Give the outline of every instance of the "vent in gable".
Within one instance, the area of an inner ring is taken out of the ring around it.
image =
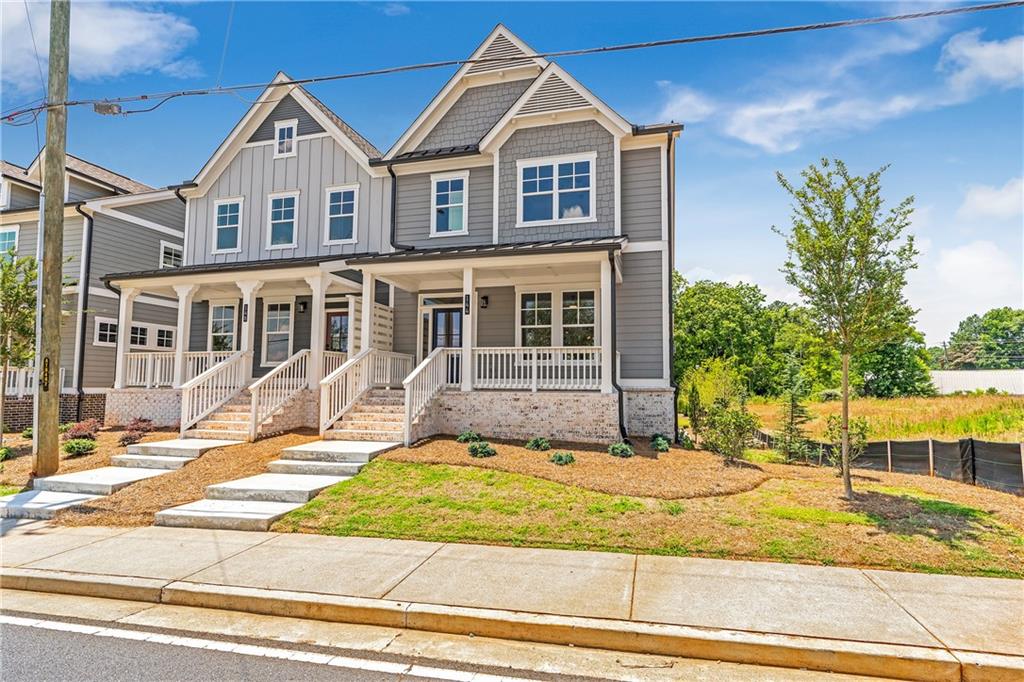
[[[504,35],[498,34],[478,58],[498,61],[489,61],[472,64],[466,73],[473,74],[495,71],[529,65],[534,62],[529,58],[522,58],[527,55]]]
[[[592,106],[589,100],[555,74],[549,77],[517,111],[517,115],[524,115],[576,109]]]

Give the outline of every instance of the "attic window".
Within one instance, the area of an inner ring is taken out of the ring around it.
[[[274,153],[275,158],[289,157],[295,155],[295,139],[298,120],[288,120],[275,122]]]

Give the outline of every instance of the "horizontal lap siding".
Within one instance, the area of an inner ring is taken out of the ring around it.
[[[63,262],[62,270],[65,280],[77,285],[80,274],[84,218],[76,216],[64,218],[63,237]],[[35,220],[19,221],[17,253],[20,257],[36,257],[38,234],[38,222]]]
[[[622,233],[632,241],[651,240],[662,240],[662,169],[660,148],[623,151],[621,168],[622,174],[621,188],[622,196]]]
[[[153,222],[166,227],[183,232],[185,227],[185,204],[176,198],[140,204],[117,207],[117,211]],[[181,242],[173,237],[164,234],[163,240]]]
[[[662,379],[664,370],[662,322],[665,287],[662,270],[662,252],[657,252],[623,253],[622,260],[623,280],[616,289],[617,346],[621,359],[621,376],[625,379]]]
[[[182,239],[149,228],[115,218],[101,212],[96,212],[93,224],[92,252],[90,270],[90,282],[92,286],[103,286],[101,280],[104,275],[141,270],[156,269],[160,267],[161,255],[161,241],[180,244]]]
[[[22,186],[11,183],[9,186],[9,210],[37,207],[39,204],[39,192]]]
[[[476,144],[508,110],[533,81],[530,79],[480,86],[467,89],[417,146],[417,150],[424,150],[463,145]]]
[[[493,239],[493,168],[489,166],[469,168],[468,199],[468,234],[457,236],[430,237],[431,205],[431,182],[429,173],[402,176],[398,178],[396,235],[399,243],[422,248],[437,248],[486,244],[490,244]]]
[[[86,182],[73,177],[69,177],[68,180],[67,202],[85,201],[114,194],[111,190],[99,187],[91,183]]]
[[[84,338],[85,348],[83,371],[83,388],[109,388],[113,386],[115,372],[116,352],[114,347],[95,345],[96,318],[104,318],[117,321],[119,312],[119,299],[102,296],[90,296],[86,319],[86,326]],[[134,322],[165,325],[175,327],[177,319],[177,309],[169,307],[144,303],[136,299],[133,308],[132,318]],[[68,346],[68,340],[64,338],[62,346]],[[69,373],[73,366],[73,362],[67,365]],[[74,331],[69,339],[74,340]],[[72,315],[71,320],[77,319]]]
[[[477,306],[479,313],[476,330],[477,336],[475,346],[480,347],[504,347],[516,345],[515,333],[516,317],[517,313],[514,286],[482,288],[477,290],[478,297],[488,296],[488,307],[484,309]]]

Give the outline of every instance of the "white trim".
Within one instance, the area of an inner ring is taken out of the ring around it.
[[[184,239],[184,232],[141,218],[112,209],[100,209],[99,212],[116,219],[150,229],[180,239]]]
[[[499,199],[500,193],[499,189],[500,185],[500,149],[496,149],[493,155],[492,186],[492,244],[498,244],[500,237],[500,208]]]
[[[557,283],[522,285],[515,285],[515,297],[514,308],[516,317],[515,322],[515,347],[522,347],[521,324],[521,295],[535,293],[550,293],[552,302],[551,347],[563,346],[562,301],[563,292],[586,291],[592,291],[594,295],[595,318],[594,323],[594,348],[600,349],[602,345],[601,322],[601,305],[602,295],[600,281],[583,283]]]
[[[239,340],[240,326],[239,321],[240,305],[238,299],[211,299],[207,301],[208,314],[207,327],[207,342],[206,347],[207,351],[212,351],[212,338],[213,334],[212,327],[213,312],[215,307],[233,307],[232,324],[232,351],[239,347]]]
[[[297,156],[298,119],[289,119],[274,122],[274,137],[273,158],[276,159],[293,157]],[[279,134],[280,130],[291,128],[292,130],[290,151],[282,153],[278,151]]]
[[[99,197],[85,201],[85,209],[103,211],[109,206],[118,207],[141,204],[177,198],[171,189],[160,189],[137,193]]]
[[[6,209],[9,207],[11,190],[11,182],[3,178],[0,178],[0,209]]]
[[[119,321],[115,318],[95,316],[93,318],[94,333],[92,345],[100,347],[105,347],[116,348],[117,345],[116,340],[118,333],[117,326]],[[113,325],[115,341],[111,342],[99,341],[100,325],[102,324]]]
[[[457,308],[461,310],[464,308],[463,291],[459,290],[449,290],[435,291],[428,293],[419,293],[417,300],[417,321],[416,352],[417,362],[421,362],[425,357],[423,346],[424,335],[423,322],[424,313],[427,313],[427,333],[426,338],[428,347],[433,343],[433,316],[432,311],[436,309],[448,309]],[[453,303],[424,304],[425,298],[453,298],[457,301]],[[459,335],[464,338],[465,315],[463,315],[463,333]],[[471,314],[470,317],[478,317]]]
[[[140,295],[134,300],[138,304],[154,305],[177,309],[178,305],[176,301],[164,299],[144,295]],[[119,298],[118,294],[103,287],[90,286],[88,290],[90,296],[97,296],[116,299]],[[66,287],[63,293],[70,294],[77,293],[79,287]]]
[[[14,231],[14,245],[13,247],[16,253],[19,245],[20,235],[20,224],[7,224],[3,225],[0,225],[0,232],[5,232]]]
[[[517,208],[515,228],[523,228],[597,222],[596,207],[597,184],[596,179],[596,164],[597,156],[596,151],[576,154],[516,160],[516,186]],[[557,168],[559,163],[574,163],[581,161],[590,161],[590,185],[588,189],[590,199],[589,216],[582,218],[561,219],[557,217],[558,213],[558,197],[559,193]],[[523,211],[522,172],[525,167],[552,165],[552,212],[553,218],[549,220],[524,222],[523,217]]]
[[[159,269],[174,269],[184,264],[184,249],[182,244],[160,240]],[[181,264],[177,266],[164,264],[164,253],[166,248],[176,249],[180,255]]]
[[[268,339],[267,324],[267,315],[269,304],[289,304],[288,352],[285,360],[293,354],[295,334],[295,328],[296,296],[280,296],[276,297],[263,297],[261,333],[261,344],[260,367],[276,367],[281,362],[267,362],[267,343]]]
[[[652,379],[627,379],[619,378],[617,382],[622,389],[629,390],[663,390],[667,391],[672,390],[671,386],[666,380]]]
[[[673,331],[669,325],[671,303],[666,284],[671,276],[669,270],[670,254],[666,243],[666,247],[662,252],[661,285],[663,301],[662,310],[662,336],[663,358],[663,379],[668,383],[671,379],[671,365],[672,361],[671,352]]]
[[[349,184],[326,187],[324,191],[325,200],[324,207],[324,219],[323,246],[351,244],[358,242],[359,201],[361,185],[358,183],[351,183]],[[330,240],[330,193],[340,191],[353,191],[354,197],[352,219],[352,235],[349,239]]]
[[[614,189],[614,232],[615,236],[621,236],[622,232],[622,214],[621,207],[622,203],[621,160],[621,136],[617,135],[613,137],[613,167]]]
[[[128,336],[130,348],[141,352],[150,351],[164,351],[169,352],[174,351],[179,341],[178,331],[174,325],[167,325],[155,323],[141,322],[134,319],[130,322]],[[99,347],[106,347],[115,348],[118,343],[100,341],[99,337],[101,324],[113,325],[115,338],[119,335],[118,319],[104,316],[93,316],[93,338],[92,345]],[[147,343],[143,345],[130,344],[130,340],[132,328],[142,328],[146,330]],[[166,347],[156,345],[158,331],[170,331],[172,335],[172,346]]]
[[[218,199],[213,202],[211,228],[212,226],[212,255],[238,253],[242,251],[241,246],[242,225],[244,214],[244,196],[237,196]],[[235,248],[221,249],[216,248],[218,242],[217,235],[218,228],[217,223],[217,214],[219,206],[238,203],[238,223],[236,231],[236,244]]]
[[[274,192],[267,194],[267,217],[265,250],[283,250],[297,248],[297,238],[299,215],[299,205],[300,189],[293,190]],[[273,220],[272,215],[272,204],[274,199],[280,199],[294,197],[292,228],[292,241],[288,244],[283,244],[271,245]]]
[[[187,256],[190,243],[189,239],[189,235],[193,228],[190,224],[191,214],[191,199],[185,196],[185,234],[183,238],[183,265],[187,263]]]
[[[647,241],[628,242],[622,246],[622,251],[625,253],[649,252],[656,251],[662,251],[667,250],[667,242],[659,240],[649,240]]]
[[[462,236],[467,235],[469,231],[469,196],[470,172],[465,170],[451,172],[430,174],[430,185],[431,197],[429,218],[430,222],[430,237],[439,237]],[[436,214],[437,208],[436,201],[437,195],[436,186],[437,182],[454,179],[462,179],[464,188],[462,205],[463,211],[463,226],[461,230],[440,232],[436,231]]]
[[[300,140],[304,141],[328,137],[331,137],[331,134],[327,132],[321,132],[315,133],[301,135],[296,134],[292,139],[297,141]],[[265,146],[276,145],[276,139],[271,140],[264,140],[247,142],[241,145],[241,148],[256,148]]]

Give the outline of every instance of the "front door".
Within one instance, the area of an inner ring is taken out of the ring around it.
[[[432,312],[432,327],[431,350],[441,347],[446,348],[460,348],[462,344],[462,332],[463,312],[462,308],[435,308]],[[456,384],[461,381],[459,369],[461,361],[455,360],[447,364],[448,383]]]
[[[325,346],[325,350],[339,352],[347,352],[349,347],[349,315],[347,311],[328,311],[326,315],[325,334],[326,332]]]

